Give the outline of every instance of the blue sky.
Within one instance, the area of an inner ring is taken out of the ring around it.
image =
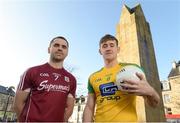
[[[78,94],[87,94],[86,86],[89,75],[103,66],[103,60],[98,52],[98,44],[101,37],[107,33],[115,35],[116,24],[120,21],[120,16],[123,3],[131,8],[140,3],[145,15],[146,19],[150,24],[150,25],[155,51],[159,74],[161,80],[167,80],[167,77],[171,69],[172,60],[180,61],[180,0],[128,0],[124,1],[120,0],[0,0],[0,58],[1,56],[0,64],[0,85],[8,86],[13,85],[16,87],[19,81],[20,75],[29,67],[47,62],[49,58],[49,54],[47,52],[47,48],[50,40],[54,37],[60,35],[64,36],[68,39],[70,44],[69,55],[65,62],[65,66],[76,68],[73,72],[77,77],[78,83]]]

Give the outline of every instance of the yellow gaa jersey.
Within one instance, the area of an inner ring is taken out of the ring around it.
[[[136,96],[132,94],[129,94],[125,92],[123,92],[117,89],[117,86],[114,84],[115,82],[117,72],[124,66],[129,65],[134,65],[136,64],[120,63],[111,68],[103,68],[100,70],[94,73],[89,77],[88,88],[88,93],[90,93],[95,94],[96,98],[96,105],[95,118],[95,122],[104,122],[102,121],[111,122],[135,122],[137,121],[136,104]]]

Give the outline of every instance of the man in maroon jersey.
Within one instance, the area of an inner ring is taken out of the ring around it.
[[[18,121],[25,122],[29,122],[33,121],[40,122],[38,121],[51,122],[55,121],[58,122],[64,122],[68,121],[68,120],[71,115],[73,111],[75,97],[76,85],[76,80],[74,76],[63,68],[63,64],[64,60],[68,54],[68,50],[69,46],[68,42],[64,37],[60,36],[59,37],[55,37],[50,43],[48,50],[48,52],[50,56],[49,62],[42,65],[37,66],[29,68],[21,77],[20,83],[19,83],[15,98],[14,108],[16,112],[18,119]]]

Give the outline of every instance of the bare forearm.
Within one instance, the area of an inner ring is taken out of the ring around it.
[[[25,104],[30,92],[23,91],[21,90],[17,90],[14,103],[14,109],[16,113],[18,120],[19,120],[20,115],[22,112],[25,105]]]
[[[20,115],[24,107],[24,104],[20,104],[16,106],[15,105],[14,109],[16,113],[18,121],[20,116]]]
[[[69,118],[72,114],[73,110],[71,109],[66,108],[65,110],[64,117],[64,122],[67,122]]]
[[[157,92],[152,88],[152,90],[150,94],[146,96],[145,97],[146,102],[152,107],[157,107],[160,101],[160,98]]]
[[[94,115],[94,110],[91,110],[87,107],[85,107],[85,109],[83,113],[83,122],[93,122],[93,118],[94,116],[93,113]]]

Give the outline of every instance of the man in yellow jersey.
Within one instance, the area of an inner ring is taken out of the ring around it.
[[[160,99],[158,94],[157,93],[148,83],[143,75],[139,73],[137,73],[138,78],[140,79],[139,81],[129,80],[123,80],[127,82],[121,86],[125,87],[123,88],[127,88],[129,89],[117,90],[117,86],[113,83],[115,83],[115,78],[117,73],[121,68],[122,67],[126,65],[130,65],[127,63],[118,63],[117,58],[117,53],[118,53],[120,49],[118,46],[118,40],[113,36],[108,34],[101,38],[99,45],[100,48],[99,51],[102,56],[104,60],[104,67],[102,68],[98,71],[94,73],[89,77],[88,86],[88,97],[86,106],[83,113],[83,122],[93,122],[91,121],[100,122],[136,122],[137,120],[136,105],[136,96],[143,96],[145,99],[146,103],[153,107],[156,107],[159,103]],[[94,114],[94,112],[95,108],[96,110]],[[96,104],[96,109],[95,107]]]

